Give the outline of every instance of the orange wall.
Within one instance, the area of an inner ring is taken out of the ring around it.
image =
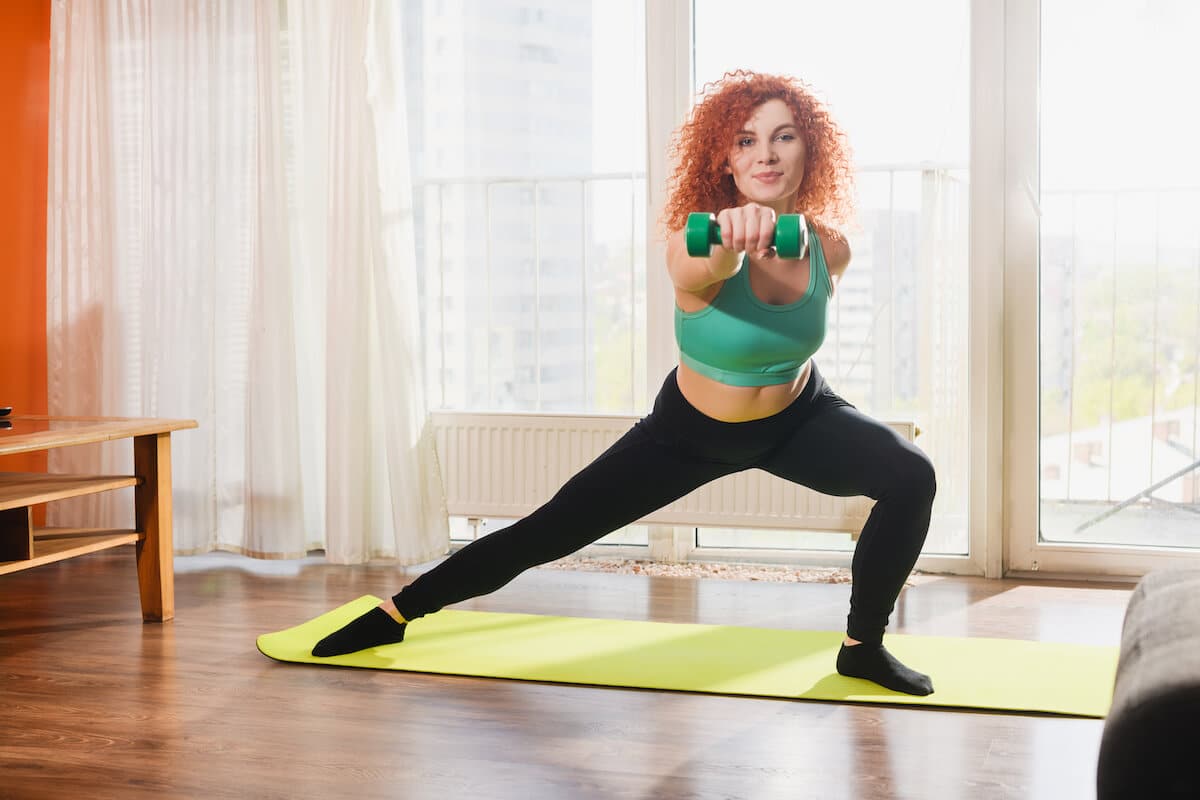
[[[5,122],[0,125],[0,256],[0,406],[13,406],[15,414],[47,414],[46,296],[46,229],[50,30],[51,0],[6,0],[0,3],[0,104]],[[0,458],[0,469],[45,471],[45,453]]]

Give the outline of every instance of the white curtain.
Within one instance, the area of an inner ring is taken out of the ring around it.
[[[920,224],[917,245],[917,275],[938,277],[920,282],[916,287],[915,312],[926,317],[918,377],[920,397],[929,399],[919,426],[924,430],[916,442],[934,462],[939,483],[925,552],[967,553],[969,452],[965,445],[970,434],[968,307],[969,286],[968,231],[968,183],[965,175],[933,167],[922,171],[920,189]]]
[[[295,557],[323,547],[329,560],[343,564],[388,557],[412,565],[446,553],[450,530],[419,370],[414,243],[399,10],[389,0],[58,0],[53,7],[48,286],[49,405],[51,414],[192,418],[200,428],[173,434],[175,552],[227,550],[265,557]],[[49,524],[130,526],[133,507],[129,491],[53,504]],[[127,442],[51,451],[53,471],[131,473],[131,445]]]

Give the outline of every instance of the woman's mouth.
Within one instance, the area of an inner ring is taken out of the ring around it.
[[[758,181],[767,184],[773,184],[779,181],[783,176],[783,172],[771,171],[767,171],[754,174],[751,176]]]

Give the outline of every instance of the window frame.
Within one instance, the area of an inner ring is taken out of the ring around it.
[[[1008,310],[1004,323],[1004,341],[1008,355],[1004,373],[1005,433],[1004,510],[1005,574],[1019,577],[1054,576],[1135,578],[1155,569],[1200,562],[1200,552],[1114,545],[1039,542],[1040,490],[1040,387],[1039,312],[1040,280],[1039,67],[1041,47],[1041,5],[1039,0],[1004,0],[1002,20],[994,20],[1004,37],[1004,214],[1004,294]],[[983,0],[974,0],[973,12],[990,5]]]
[[[1003,109],[992,100],[1004,87],[1003,6],[990,0],[971,0],[970,196],[970,255],[972,280],[970,290],[970,406],[972,417],[983,423],[972,427],[968,555],[930,555],[919,558],[916,568],[932,572],[999,577],[1003,574],[1003,463],[993,455],[1003,447],[1003,343],[999,327],[1003,319],[1002,267],[1004,254],[1003,227]],[[693,97],[694,51],[693,0],[661,0],[646,3],[647,157],[647,231],[656,231],[658,211],[663,207],[669,171],[668,149],[672,130],[686,117]],[[673,293],[665,269],[654,268],[665,263],[665,244],[649,234],[647,240],[647,386],[655,386],[676,362],[672,316]],[[785,561],[849,567],[853,553],[805,550],[740,550],[724,548],[697,548],[695,528],[652,526],[648,532],[651,557],[684,559],[699,556],[723,560]],[[985,272],[975,265],[991,265]],[[982,273],[986,280],[973,280]]]

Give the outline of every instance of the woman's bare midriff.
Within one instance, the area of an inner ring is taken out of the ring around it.
[[[805,362],[797,378],[787,383],[758,387],[731,386],[702,375],[680,362],[677,372],[677,380],[681,394],[694,407],[709,417],[726,422],[743,422],[770,416],[787,408],[804,389],[811,373],[811,360]]]

